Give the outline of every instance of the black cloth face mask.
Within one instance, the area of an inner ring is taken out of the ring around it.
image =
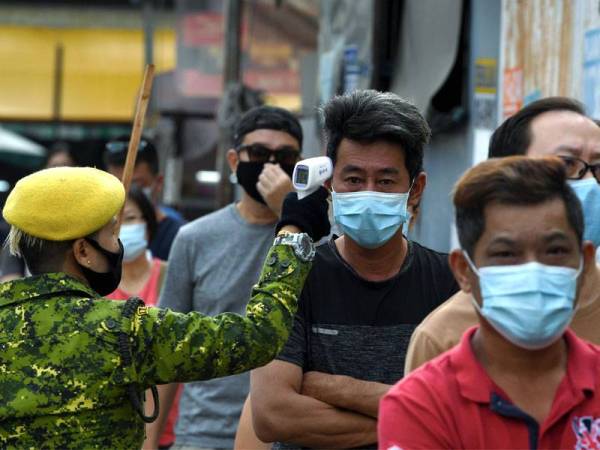
[[[265,163],[261,162],[247,161],[239,161],[236,172],[236,176],[239,184],[240,184],[247,194],[257,201],[266,205],[265,200],[259,192],[256,186],[259,177],[264,167]],[[291,178],[294,170],[294,165],[284,164],[280,164],[280,166],[285,173]]]
[[[92,289],[102,296],[105,296],[113,292],[118,286],[121,280],[122,270],[122,262],[124,250],[122,243],[118,239],[119,251],[115,253],[109,251],[104,248],[95,240],[85,237],[84,239],[97,250],[104,255],[108,262],[109,268],[108,272],[101,273],[92,270],[80,264],[83,273]]]

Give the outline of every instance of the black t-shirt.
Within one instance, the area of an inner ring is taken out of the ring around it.
[[[447,254],[440,253],[409,241],[407,256],[399,273],[390,279],[379,282],[368,281],[360,277],[339,255],[333,239],[318,248],[316,257],[300,298],[299,307],[288,342],[277,358],[301,366],[305,372],[314,370],[332,374],[351,376],[358,379],[393,384],[402,378],[406,353],[411,335],[417,325],[434,309],[450,297],[459,289],[447,263]],[[274,448],[298,448],[292,444],[276,443]]]
[[[339,255],[333,239],[318,248],[316,258],[301,295],[298,311],[290,338],[278,358],[296,364],[306,371],[313,370],[391,384],[403,377],[404,360],[410,337],[415,327],[435,308],[454,294],[459,289],[447,263],[447,254],[443,254],[409,241],[407,256],[401,269],[397,275],[385,281],[375,282],[363,279]]]
[[[165,216],[157,225],[156,231],[149,247],[153,256],[166,261],[168,258],[173,241],[180,227],[184,225],[185,221],[173,217],[166,214]]]

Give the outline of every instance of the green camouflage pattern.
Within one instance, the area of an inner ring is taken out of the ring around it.
[[[63,273],[47,274],[0,284],[0,448],[140,448],[144,437],[144,424],[127,396],[125,385],[135,383],[139,393],[156,384],[202,380],[243,372],[266,364],[276,356],[287,340],[303,285],[311,264],[300,261],[289,246],[277,245],[270,250],[258,283],[254,286],[245,317],[231,313],[210,317],[195,312],[183,314],[157,308],[138,307],[131,320],[123,316],[125,302],[104,299],[80,281]],[[118,336],[123,332],[128,334],[133,358],[129,367],[124,364],[118,345]]]

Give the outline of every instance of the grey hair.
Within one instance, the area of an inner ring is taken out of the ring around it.
[[[19,257],[23,257],[20,249],[23,244],[29,247],[36,247],[39,249],[41,249],[43,245],[43,240],[30,235],[15,227],[16,226],[11,226],[9,233],[6,239],[5,246],[8,246],[11,255]]]
[[[405,152],[405,163],[411,179],[423,170],[423,151],[431,135],[430,127],[415,105],[393,93],[373,90],[358,90],[349,94],[333,97],[321,110],[324,117],[324,125],[327,144],[327,154],[335,164],[339,144],[344,138],[360,142],[371,143],[380,140],[387,141],[399,144]]]

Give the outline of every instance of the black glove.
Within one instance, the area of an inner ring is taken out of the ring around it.
[[[318,190],[299,201],[296,191],[288,193],[284,200],[282,208],[281,218],[276,227],[276,233],[285,225],[293,225],[298,227],[301,231],[306,233],[316,242],[323,237],[328,235],[330,231],[330,224],[328,216],[328,206],[327,199],[329,195],[328,191],[321,186]]]

